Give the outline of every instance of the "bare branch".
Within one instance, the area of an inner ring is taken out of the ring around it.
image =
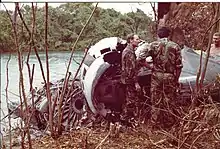
[[[46,2],[45,5],[45,40],[44,38],[45,44],[46,58],[46,62],[47,76],[47,80],[45,86],[46,84],[46,96],[48,101],[49,107],[49,120],[51,135],[54,136],[53,123],[53,119],[52,115],[53,117],[52,110],[52,104],[51,99],[50,86],[49,73],[50,75],[49,66],[48,50],[48,2]]]
[[[11,58],[11,53],[10,55],[7,62],[6,67],[6,82],[7,80],[6,85],[6,90],[5,88],[6,94],[6,100],[8,112],[9,113],[9,103],[8,100],[9,102],[8,98],[9,100],[8,96],[8,92],[9,78],[9,73],[8,68],[9,62]],[[12,139],[11,135],[12,137],[11,132],[11,118],[9,114],[8,118],[9,123],[8,121],[9,127],[9,137],[10,145],[10,149],[12,149]]]
[[[65,76],[64,86],[63,86],[61,94],[59,99],[60,99],[59,103],[58,116],[59,117],[58,120],[58,133],[59,133],[63,132],[61,130],[61,108],[64,96],[64,94],[66,90],[65,86],[66,86],[68,82],[67,83],[67,78],[69,70],[70,65],[72,61],[72,58],[74,53],[75,47],[79,40],[82,34],[89,23],[92,17],[95,12],[96,9],[98,5],[98,4],[97,2],[92,12],[84,26],[78,36],[73,46],[72,48],[71,46],[72,51],[71,49],[71,55],[69,60],[69,64],[68,64]],[[73,83],[75,80],[74,78]],[[76,74],[77,76],[77,73]]]

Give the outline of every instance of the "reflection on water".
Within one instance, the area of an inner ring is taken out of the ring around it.
[[[49,55],[49,63],[50,77],[50,81],[64,78],[70,57],[71,52],[50,52]],[[12,101],[19,100],[19,97],[16,95],[19,95],[19,85],[18,87],[19,81],[19,70],[18,66],[17,55],[16,54],[12,54],[9,63],[8,72],[9,70],[9,84],[8,88],[9,92],[8,95],[10,100]],[[6,65],[9,58],[9,54],[1,54],[0,58],[1,62],[1,72],[0,70],[1,76],[1,110],[1,118],[7,115],[6,96],[5,98],[6,92],[5,94],[6,82]],[[36,55],[34,53],[30,55],[30,58],[29,63],[32,70],[33,64],[35,64],[33,83],[33,87],[39,87],[43,81],[42,72],[41,74],[40,66],[37,59]],[[25,53],[23,56],[24,61],[23,70],[24,80],[25,90],[26,94],[28,94],[29,86],[29,79],[27,66],[25,62],[26,62],[27,55]],[[45,53],[39,53],[40,58],[42,62],[43,67],[45,76],[46,78],[46,58]],[[72,60],[69,71],[73,73],[75,73],[78,67],[78,65]],[[74,55],[74,59],[79,62],[82,60],[83,53],[78,51]],[[4,127],[4,125],[1,126]]]

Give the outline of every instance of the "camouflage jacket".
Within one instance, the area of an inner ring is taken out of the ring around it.
[[[135,52],[132,46],[128,44],[126,48],[123,50],[122,55],[122,64],[121,62],[122,66],[121,81],[124,84],[132,84],[136,82],[137,82],[137,78],[136,59]]]
[[[151,56],[152,56],[153,62],[153,68],[154,72],[170,73],[174,75],[175,77],[176,71],[176,70],[181,68],[183,67],[182,62],[181,49],[179,45],[171,41],[166,38],[163,38],[151,43],[140,53],[139,57],[140,61],[142,59],[146,59],[146,57]]]

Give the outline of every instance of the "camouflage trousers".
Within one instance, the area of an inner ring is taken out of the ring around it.
[[[163,73],[155,72],[152,74],[151,91],[151,101],[152,105],[151,118],[151,122],[154,127],[159,128],[157,127],[164,129],[170,129],[177,121],[177,119],[175,115],[178,115],[175,99],[176,95],[176,84],[175,79],[173,75],[168,73]]]
[[[124,120],[130,122],[132,118],[133,120],[137,118],[138,112],[138,102],[139,104],[138,99],[137,92],[134,84],[126,84],[126,90],[125,88],[126,92],[126,98],[124,106],[123,105],[122,120]]]

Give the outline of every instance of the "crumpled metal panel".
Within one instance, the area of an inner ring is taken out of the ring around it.
[[[105,63],[102,55],[101,57],[98,57],[90,66],[87,71],[86,76],[85,74],[85,79],[83,80],[84,88],[84,92],[88,105],[92,112],[96,114],[97,112],[96,108],[95,108],[93,103],[94,101],[94,93],[95,87],[99,80],[99,79],[105,71],[106,69],[110,67],[110,63],[109,65],[106,61]]]

